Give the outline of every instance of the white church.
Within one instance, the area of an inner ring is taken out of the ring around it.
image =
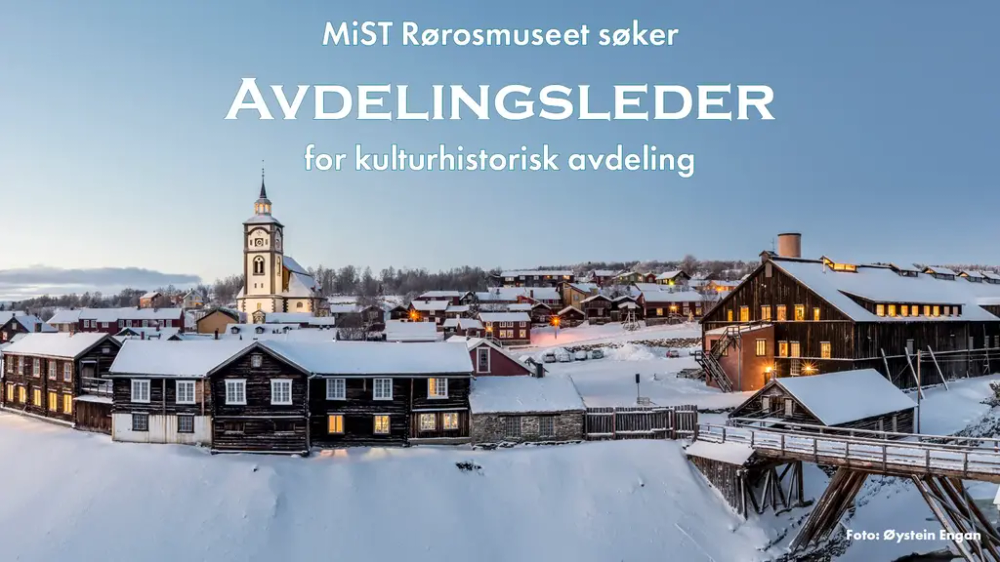
[[[324,308],[319,286],[313,277],[291,257],[283,254],[283,224],[271,214],[272,203],[267,197],[263,174],[259,197],[254,204],[254,215],[244,222],[244,284],[237,296],[237,307],[252,317],[254,323],[262,323],[266,313],[279,312],[292,312],[309,313],[315,316],[322,315]]]

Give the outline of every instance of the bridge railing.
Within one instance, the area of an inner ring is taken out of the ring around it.
[[[928,434],[920,434],[836,427],[798,423],[772,419],[746,418],[732,418],[727,421],[730,426],[753,427],[775,431],[789,431],[799,433],[816,433],[824,435],[839,436],[880,441],[887,440],[903,440],[923,444],[930,444],[943,447],[954,446],[965,448],[974,447],[991,449],[995,452],[1000,453],[1000,438],[980,437],[951,436]]]
[[[974,478],[978,476],[987,475],[994,480],[1000,476],[1000,454],[989,448],[964,447],[895,440],[880,440],[837,435],[775,431],[753,427],[699,423],[697,439],[706,442],[743,444],[757,450],[775,451],[782,455],[803,459],[810,459],[818,463],[828,463],[872,469],[880,469],[885,472],[922,473],[938,473],[944,471]]]

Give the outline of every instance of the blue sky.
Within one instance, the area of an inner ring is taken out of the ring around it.
[[[210,279],[240,271],[241,222],[251,214],[264,158],[275,213],[286,225],[286,250],[304,265],[444,268],[465,264],[513,267],[612,259],[753,258],[782,230],[802,230],[804,253],[862,260],[999,263],[995,150],[1000,144],[1000,108],[996,101],[1000,55],[992,35],[1000,10],[998,2],[793,2],[502,2],[268,2],[263,0],[146,2],[42,0],[4,4],[0,15],[0,190],[7,241],[0,250],[0,270],[38,266],[73,269],[133,267]],[[586,84],[609,92],[613,84],[765,83],[775,90],[774,121],[577,122],[525,121],[402,122],[223,119],[244,76],[266,84],[408,84],[413,91],[438,84]],[[300,164],[303,147],[312,141],[325,151],[349,151],[357,141],[378,150],[396,142],[417,150],[458,143],[501,151],[546,142],[562,152],[611,150],[618,143],[696,154],[697,172],[690,180],[668,173],[306,173]],[[675,46],[655,48],[341,48],[320,45],[326,20],[412,20],[424,27],[620,27],[636,18],[650,27],[680,28]]]

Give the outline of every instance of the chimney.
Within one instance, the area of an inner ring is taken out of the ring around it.
[[[34,324],[33,328],[34,332],[39,333],[41,332],[41,327],[42,329],[41,322],[38,322]]]
[[[214,334],[214,339],[217,340],[219,339],[219,330],[217,329],[215,329]]]
[[[140,338],[141,340],[145,340],[145,331],[141,331],[143,332],[140,332]]]
[[[801,233],[786,232],[777,235],[777,253],[779,257],[794,258],[801,258]]]
[[[536,363],[535,366],[535,377],[538,378],[543,378],[544,376],[544,368],[543,363]]]

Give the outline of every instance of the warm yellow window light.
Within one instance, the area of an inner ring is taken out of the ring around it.
[[[333,434],[340,434],[344,433],[343,419],[343,415],[328,415],[328,433]]]
[[[888,304],[888,316],[893,317],[897,316],[896,315],[896,305],[892,304]]]

